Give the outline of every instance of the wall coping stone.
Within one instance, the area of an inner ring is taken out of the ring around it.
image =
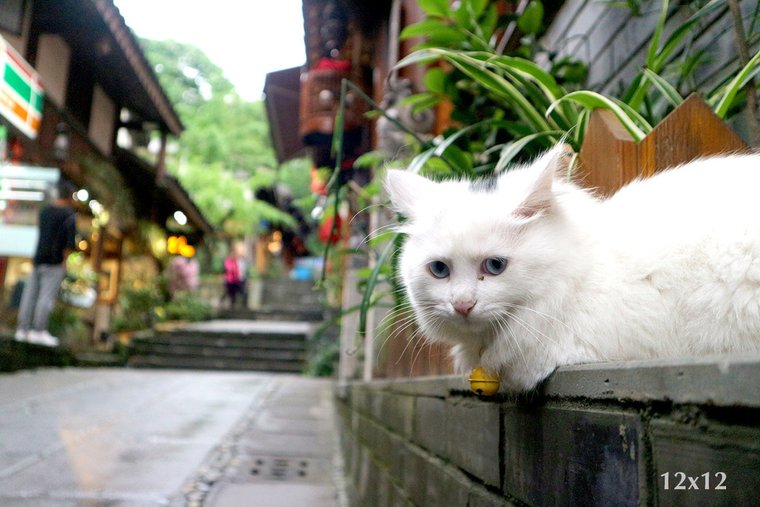
[[[687,404],[704,404],[718,406],[760,407],[760,353],[739,354],[689,358],[583,364],[558,368],[536,391],[544,397],[581,398],[593,400],[628,400],[636,402],[659,401]],[[455,375],[421,377],[412,379],[379,379],[368,382],[352,381],[338,387],[338,396],[345,396],[348,388],[367,388],[384,390],[396,393],[421,396],[446,397],[453,393],[470,392],[465,376]],[[503,397],[496,396],[493,401],[502,401]]]

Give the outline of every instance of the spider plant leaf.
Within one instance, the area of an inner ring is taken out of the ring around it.
[[[590,91],[576,91],[568,94],[553,103],[549,108],[549,112],[554,109],[557,105],[564,101],[570,101],[575,102],[584,107],[592,110],[598,108],[608,109],[614,114],[637,142],[641,141],[646,135],[639,127],[629,114],[615,101],[598,93]],[[627,107],[628,112],[633,110],[629,107]]]
[[[404,67],[416,64],[425,63],[430,63],[430,62],[441,58],[441,55],[429,48],[418,50],[408,55],[397,62],[393,69],[397,70]]]
[[[677,90],[666,80],[658,74],[648,68],[643,70],[645,78],[651,81],[667,100],[670,104],[676,107],[681,104],[684,100]]]
[[[652,63],[652,65],[647,66],[656,72],[661,71],[665,64],[684,38],[689,34],[696,23],[703,17],[719,9],[725,7],[725,0],[711,0],[691,16],[682,24],[677,27],[665,42]]]
[[[445,23],[437,19],[425,19],[423,21],[406,26],[401,32],[399,36],[400,40],[406,40],[412,38],[427,36],[431,30],[447,27]]]
[[[360,304],[359,317],[359,332],[360,336],[364,336],[366,329],[367,314],[372,305],[372,296],[375,292],[379,279],[381,273],[392,252],[396,250],[396,241],[390,241],[385,247],[378,258],[374,267],[367,280],[365,290]]]
[[[725,118],[737,94],[760,70],[760,51],[758,51],[727,85],[720,96],[721,97],[715,107],[715,114],[721,118]]]
[[[656,73],[660,72],[683,40],[691,31],[695,24],[703,17],[724,6],[726,0],[711,0],[675,29],[660,48],[660,39],[664,30],[664,25],[667,19],[665,1],[657,27],[648,51],[646,65],[649,69]],[[635,110],[639,110],[646,97],[651,82],[639,76],[634,81],[625,95],[627,103]]]
[[[453,65],[474,80],[477,84],[491,92],[499,98],[508,102],[514,107],[516,113],[525,121],[533,126],[535,130],[541,131],[550,129],[548,122],[525,95],[506,79],[498,73],[488,68],[485,62],[468,54],[440,50],[439,52]]]
[[[667,19],[667,15],[669,4],[669,0],[662,0],[660,15],[657,23],[647,52],[646,65],[653,69],[656,61],[662,35]]]
[[[564,131],[554,130],[552,131],[539,132],[524,137],[515,141],[503,145],[500,153],[500,157],[494,169],[494,174],[497,174],[504,170],[517,155],[529,144],[541,138],[548,138],[556,142],[564,135]]]
[[[436,147],[432,147],[421,152],[413,158],[408,167],[407,170],[413,173],[419,173],[429,160],[434,154]]]

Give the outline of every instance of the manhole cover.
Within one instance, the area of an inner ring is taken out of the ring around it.
[[[314,460],[310,458],[254,456],[248,461],[244,469],[248,480],[253,481],[261,480],[264,481],[306,481],[311,480],[314,470]]]

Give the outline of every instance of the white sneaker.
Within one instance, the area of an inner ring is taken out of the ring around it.
[[[27,335],[27,341],[30,343],[50,347],[58,347],[60,343],[58,338],[51,335],[47,330],[42,331],[30,330]]]
[[[15,341],[22,342],[23,342],[27,341],[28,337],[28,332],[29,331],[21,329],[17,329],[14,336]]]

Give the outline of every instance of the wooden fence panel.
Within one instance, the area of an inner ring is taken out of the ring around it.
[[[650,176],[658,171],[688,162],[697,158],[722,153],[747,151],[747,145],[725,122],[721,120],[697,94],[691,94],[680,106],[675,109],[640,142],[636,143],[612,113],[606,110],[597,110],[592,113],[580,153],[579,178],[585,186],[596,189],[601,196],[609,196],[621,187],[636,178]]]

